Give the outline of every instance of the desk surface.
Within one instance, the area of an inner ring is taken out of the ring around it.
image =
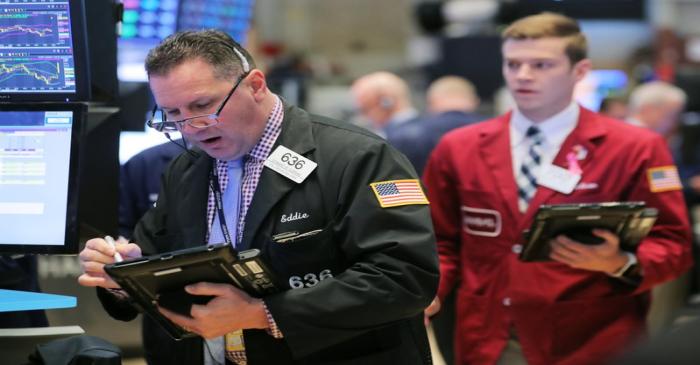
[[[70,308],[75,307],[77,303],[76,297],[51,294],[31,292],[0,289],[0,312],[17,311],[45,309]]]

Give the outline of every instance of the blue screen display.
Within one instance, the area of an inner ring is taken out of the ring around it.
[[[248,31],[253,14],[253,10],[254,0],[181,0],[180,15],[177,26],[178,30],[191,29],[216,28],[228,32],[239,44],[245,44],[247,31]]]
[[[25,245],[50,245],[63,246],[66,235],[66,208],[68,204],[69,181],[72,129],[74,118],[73,111],[0,111],[0,244]]]
[[[178,30],[192,30],[208,28],[216,28],[228,32],[238,43],[245,44],[247,32],[250,26],[253,13],[254,0],[123,0],[124,10],[122,25],[118,46],[118,78],[123,81],[145,82],[148,78],[143,68],[143,63],[149,50],[158,44],[161,40]]]

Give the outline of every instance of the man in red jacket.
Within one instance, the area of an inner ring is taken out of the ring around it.
[[[586,40],[575,21],[559,14],[545,13],[520,19],[504,31],[502,38],[503,74],[517,108],[499,117],[452,131],[441,140],[430,158],[424,175],[439,247],[441,278],[438,296],[426,311],[427,316],[438,312],[440,299],[457,285],[457,325],[455,356],[458,364],[528,364],[532,365],[599,364],[644,333],[645,318],[650,302],[650,287],[680,275],[692,265],[689,251],[690,231],[677,172],[662,136],[597,114],[572,102],[573,87],[592,67],[586,55]],[[518,260],[523,235],[541,204],[588,203],[612,201],[641,201],[659,210],[656,225],[634,253],[621,250],[619,237],[606,230],[593,231],[604,243],[589,246],[562,235],[552,238],[550,261],[533,263]]]

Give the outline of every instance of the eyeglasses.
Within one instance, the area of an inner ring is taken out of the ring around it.
[[[238,77],[238,78],[235,84],[217,109],[215,113],[199,115],[179,120],[167,120],[167,113],[156,105],[155,105],[150,119],[147,122],[147,126],[161,132],[173,132],[180,131],[186,124],[198,129],[202,129],[213,126],[219,123],[219,116],[226,104],[240,84],[241,82],[249,73],[248,70]]]

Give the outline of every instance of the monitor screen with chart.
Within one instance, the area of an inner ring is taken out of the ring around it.
[[[87,68],[84,8],[83,0],[0,0],[0,102],[31,101],[82,101],[89,99],[89,73]]]
[[[78,145],[81,125],[86,112],[85,105],[76,103],[48,104],[23,103],[2,105],[0,109],[0,253],[38,253],[75,254],[78,250],[77,223],[77,203]]]

